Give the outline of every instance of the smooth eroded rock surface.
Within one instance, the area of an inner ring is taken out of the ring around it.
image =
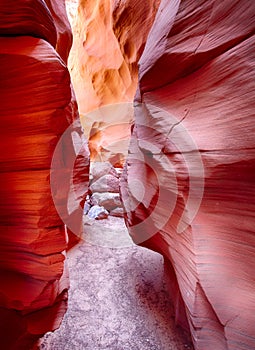
[[[66,7],[65,0],[45,0],[46,3],[51,13],[56,28],[57,34],[57,41],[56,50],[67,65],[69,53],[72,45],[72,33],[70,24],[67,17]]]
[[[106,174],[96,181],[91,184],[90,186],[90,190],[93,192],[108,192],[119,193],[119,179],[114,176],[107,174],[109,175]]]
[[[147,36],[151,27],[160,1],[156,0],[139,1],[135,0],[120,1],[104,0],[82,0],[78,1],[67,0],[66,4],[74,35],[74,40],[68,63],[69,69],[76,94],[83,127],[85,131],[85,135],[89,140],[89,146],[91,153],[91,159],[97,161],[109,161],[114,165],[122,166],[126,156],[130,134],[130,128],[133,121],[133,111],[129,108],[120,109],[119,103],[132,103],[137,86],[138,68],[137,64],[145,45]],[[108,110],[102,107],[113,105]]]
[[[153,22],[159,2],[150,0],[145,2],[134,0],[121,1],[103,0],[80,0],[78,3],[78,12],[74,7],[73,1],[67,0],[67,6],[69,13],[69,17],[72,23],[74,35],[74,44],[70,54],[69,63],[72,79],[77,96],[79,107],[81,113],[86,113],[104,105],[109,104],[128,101],[132,101],[137,85],[137,63],[140,57],[144,47],[148,33]]]
[[[91,201],[93,205],[98,205],[102,206],[109,211],[110,211],[118,207],[121,207],[121,203],[119,193],[101,193],[95,192],[91,197]]]
[[[53,46],[55,47],[57,40],[57,35],[55,26],[50,12],[43,0],[28,0],[24,1],[8,0],[9,1],[3,0],[0,3],[0,15],[1,19],[0,32],[0,36],[16,36],[25,35],[34,37],[41,38],[47,41]],[[53,4],[54,0],[51,1]],[[50,0],[48,1],[50,4]]]
[[[190,329],[195,348],[199,350],[242,350],[255,348],[255,299],[254,286],[255,270],[254,197],[255,193],[254,178],[255,168],[254,107],[255,56],[254,52],[255,4],[251,1],[163,1],[162,1],[140,62],[139,75],[139,88],[136,98],[135,121],[125,173],[122,179],[122,198],[127,211],[126,221],[134,241],[162,253],[167,261],[168,272],[172,277],[172,291],[175,295],[176,321]]]
[[[88,182],[88,174],[89,162],[87,145],[83,142],[76,104],[70,85],[70,78],[67,68],[54,48],[56,41],[56,31],[51,14],[44,1],[2,1],[0,7],[1,18],[0,29],[0,92],[1,96],[0,113],[1,117],[0,174],[0,272],[1,279],[0,292],[0,342],[3,349],[29,349],[39,336],[50,330],[56,329],[60,324],[67,307],[67,291],[69,284],[67,269],[65,263],[65,252],[67,245],[67,234],[64,224],[77,235],[81,233],[82,206]],[[75,220],[76,227],[71,224]],[[52,2],[53,7],[58,3]]]
[[[90,174],[93,182],[98,180],[99,179],[103,176],[108,175],[114,176],[114,177],[118,178],[118,176],[117,172],[110,162],[91,162],[90,165]]]

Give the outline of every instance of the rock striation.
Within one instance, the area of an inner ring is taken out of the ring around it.
[[[70,26],[63,29],[67,19],[65,12],[58,13],[60,6],[64,11],[64,1],[47,1],[48,8],[43,0],[13,1],[0,2],[0,43],[0,90],[1,98],[0,113],[1,117],[0,174],[0,274],[1,278],[0,293],[0,340],[2,349],[29,349],[39,336],[58,327],[67,307],[68,274],[65,262],[65,251],[67,247],[67,232],[63,223],[73,217],[78,221],[77,225],[81,228],[82,205],[87,184],[89,163],[87,146],[83,143],[76,102],[70,84],[70,77],[64,61],[67,57],[67,48],[71,46]],[[71,232],[73,227],[69,223],[68,227]],[[62,58],[56,53],[55,46],[58,51]],[[68,195],[75,192],[73,198]]]
[[[255,164],[254,114],[255,104],[254,92],[255,68],[254,44],[255,38],[255,5],[253,1],[190,1],[172,1],[162,0],[139,64],[139,86],[135,100],[135,123],[129,149],[129,153],[121,183],[121,192],[126,212],[126,222],[132,237],[135,242],[162,253],[165,257],[167,274],[170,278],[169,286],[176,309],[176,322],[190,330],[196,350],[242,350],[255,348],[255,295],[254,290],[255,268],[254,200],[255,190],[254,182]]]

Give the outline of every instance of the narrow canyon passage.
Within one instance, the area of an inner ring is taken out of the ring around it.
[[[254,121],[255,99],[255,0],[181,0],[2,0],[0,4],[0,118],[1,122],[0,171],[0,350],[180,350],[189,349],[202,350],[255,350],[255,181],[255,125]],[[192,344],[185,337],[185,331],[191,334]]]
[[[121,208],[112,208],[108,202],[115,201],[120,202],[119,196],[113,188],[104,189],[113,197],[104,201],[101,185],[120,188],[109,177],[98,187],[90,181],[92,209],[99,205],[110,213],[107,219],[96,220],[84,215],[84,238],[67,253],[67,263],[69,272],[70,286],[67,312],[59,329],[53,333],[49,332],[40,341],[39,350],[61,350],[65,349],[90,350],[104,349],[113,350],[180,350],[193,348],[182,331],[176,328],[174,320],[174,311],[164,281],[164,268],[162,255],[135,245],[132,241],[122,218],[112,216],[112,211]],[[126,6],[118,5],[114,6],[108,1],[80,3],[80,11],[77,10],[78,1],[66,1],[69,18],[73,31],[73,47],[69,57],[69,69],[79,108],[80,116],[85,136],[88,139],[92,164],[96,161],[109,161],[122,167],[127,157],[131,126],[133,122],[133,99],[137,86],[137,63],[154,17],[159,2],[149,1],[142,12],[125,11]],[[105,27],[98,24],[102,22],[103,11],[97,8],[99,3],[106,12],[104,22]],[[140,27],[139,22],[143,22],[143,31],[137,36],[136,27]],[[93,12],[90,19],[89,10],[90,6]],[[136,33],[136,40],[134,40],[132,32]],[[126,19],[119,22],[121,15]],[[130,37],[125,37],[127,29]],[[111,176],[112,168],[106,176]],[[83,31],[85,39],[82,46]],[[90,54],[90,45],[94,51]]]
[[[41,340],[39,350],[45,350],[128,350],[186,350],[192,348],[180,331],[174,326],[173,310],[163,282],[163,258],[159,254],[133,244],[128,235],[123,219],[109,216],[107,219],[94,222],[90,227],[89,236],[68,253],[68,263],[70,274],[69,306],[67,312],[59,329],[53,333],[46,334]],[[101,246],[97,244],[100,238]],[[93,243],[93,231],[95,235]]]

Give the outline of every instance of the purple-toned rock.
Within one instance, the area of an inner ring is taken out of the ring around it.
[[[109,212],[103,207],[98,205],[95,205],[90,208],[87,215],[89,216],[87,217],[98,220],[105,219],[109,216]]]

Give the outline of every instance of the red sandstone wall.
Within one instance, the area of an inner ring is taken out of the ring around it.
[[[57,43],[55,48],[56,50],[67,65],[67,61],[72,44],[72,36],[71,27],[67,17],[65,2],[64,0],[45,0],[47,6],[51,13],[56,28],[57,34]]]
[[[130,154],[126,164],[126,174],[122,181],[122,197],[127,210],[126,221],[132,236],[137,243],[158,251],[165,256],[169,274],[174,278],[172,285],[175,301],[177,321],[185,326],[187,318],[196,350],[242,350],[255,348],[255,283],[255,236],[254,232],[255,192],[254,180],[255,166],[254,112],[255,108],[255,57],[254,53],[255,29],[255,2],[246,0],[206,1],[176,1],[162,0],[158,13],[139,64],[139,87],[136,98],[135,125],[129,150]]]
[[[71,44],[70,28],[63,29],[67,19],[65,12],[58,13],[60,7],[64,10],[64,2],[47,1],[50,9],[55,9],[58,15],[53,11],[54,21],[49,10],[43,1],[9,1],[0,2],[0,71],[0,93],[1,97],[0,112],[1,119],[0,170],[0,271],[1,278],[0,291],[0,349],[29,349],[32,343],[38,336],[58,327],[67,307],[68,278],[65,263],[65,250],[67,246],[67,238],[62,220],[67,212],[67,196],[70,191],[70,177],[62,175],[71,173],[69,161],[70,155],[75,159],[79,151],[77,144],[82,142],[76,102],[72,96],[69,73],[63,61],[54,49],[55,45],[65,61]],[[78,219],[77,224],[81,226],[81,211],[79,205],[85,192],[88,179],[88,155],[86,146],[77,157],[74,182],[80,181],[80,188],[75,189],[76,197],[70,200],[68,214]],[[53,175],[51,171],[52,156],[57,143],[62,150],[53,166]],[[61,137],[66,128],[69,132],[65,142]],[[59,214],[55,207],[56,202],[58,206]],[[53,183],[49,181],[52,175]],[[59,184],[54,183],[57,178]],[[51,189],[54,195],[53,201]],[[76,125],[72,124],[76,120]]]

